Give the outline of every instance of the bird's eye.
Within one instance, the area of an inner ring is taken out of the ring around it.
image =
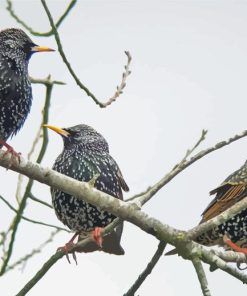
[[[31,53],[33,45],[34,46],[36,45],[33,43],[26,43],[24,46],[23,51],[24,49],[24,52],[28,54],[29,53]]]
[[[62,129],[67,132],[68,132],[70,136],[75,137],[77,133],[76,132],[69,129]]]

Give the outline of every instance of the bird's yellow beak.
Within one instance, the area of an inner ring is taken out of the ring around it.
[[[46,124],[42,124],[44,125],[42,126],[50,129],[63,136],[67,137],[71,134],[65,130],[62,129],[58,127]]]
[[[55,50],[48,47],[42,46],[33,46],[31,49],[32,52],[50,52],[55,51]]]

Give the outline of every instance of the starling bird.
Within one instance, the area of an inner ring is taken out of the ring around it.
[[[123,199],[122,189],[127,192],[129,189],[116,162],[109,153],[108,144],[104,137],[91,127],[83,124],[67,128],[59,128],[49,125],[44,125],[62,136],[64,144],[64,148],[62,152],[58,157],[53,165],[53,169],[58,172],[82,181],[87,182],[96,176],[94,187],[99,190],[119,199]],[[77,235],[84,236],[92,231],[96,241],[78,252],[89,252],[101,249],[97,246],[101,244],[101,240],[97,240],[100,236],[101,229],[113,221],[116,217],[112,214],[106,211],[102,211],[95,206],[79,199],[58,189],[51,188],[52,202],[58,219],[72,230],[76,232],[69,244]],[[123,225],[122,223],[108,236],[104,237],[101,250],[112,254],[121,255],[125,253],[120,243]]]
[[[28,63],[32,54],[36,52],[49,51],[54,51],[47,47],[42,47],[38,46],[20,29],[11,28],[0,31],[0,147],[5,146],[8,152],[10,152],[14,155],[18,155],[11,146],[6,143],[7,139],[17,133],[23,125],[31,108],[32,100],[32,92],[31,85],[28,74]]]
[[[236,171],[232,174],[218,187],[210,192],[211,195],[216,193],[216,196],[207,207],[202,214],[202,219],[200,223],[206,222],[208,220],[218,215],[226,210],[233,205],[238,202],[242,199],[247,196],[247,160],[244,165],[240,169]],[[245,248],[247,244],[247,209],[245,209],[240,212],[230,219],[211,230],[197,237],[196,241],[201,244],[209,246],[216,245],[226,246],[226,245],[235,250],[247,254],[247,249]]]

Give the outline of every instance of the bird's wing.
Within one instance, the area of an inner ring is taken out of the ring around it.
[[[202,214],[202,219],[200,223],[204,222],[218,215],[233,205],[238,201],[244,197],[244,194],[242,194],[246,188],[246,183],[242,181],[238,182],[230,182],[230,181],[224,183],[220,186],[210,192],[211,195],[216,193],[216,196],[212,201],[207,207]]]
[[[111,156],[109,153],[96,153],[93,155],[94,163],[90,162],[84,157],[84,162],[84,166],[87,167],[91,166],[91,169],[95,174],[98,173],[100,174],[95,185],[96,188],[114,196],[120,199],[124,199],[123,198],[121,187],[124,191],[128,191],[129,189],[115,160]],[[101,188],[101,184],[105,185]],[[84,180],[87,181],[89,180]]]
[[[123,176],[119,168],[118,169],[117,173],[118,179],[122,189],[126,192],[130,191],[129,190],[129,188],[123,177]]]
[[[110,154],[106,154],[105,156],[107,160],[105,163],[107,163],[108,169],[116,174],[117,178],[118,181],[122,189],[127,192],[128,190],[129,192],[129,188],[123,177],[122,173],[118,165],[114,159]],[[100,156],[103,157],[103,155]]]

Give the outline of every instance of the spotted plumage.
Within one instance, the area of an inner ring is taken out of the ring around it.
[[[247,161],[243,166],[232,174],[218,187],[210,192],[210,194],[216,194],[215,198],[211,202],[207,207],[202,214],[202,219],[200,223],[202,223],[218,215],[245,197],[247,193]],[[245,209],[224,223],[205,233],[199,236],[196,241],[204,245],[212,246],[213,245],[224,245],[222,237],[226,234],[229,239],[233,242],[242,247],[247,246],[247,209]]]
[[[32,92],[30,80],[28,74],[28,63],[31,56],[34,52],[43,51],[52,51],[51,49],[37,46],[23,31],[19,29],[12,28],[0,31],[0,149],[4,144],[7,148],[9,145],[5,145],[8,138],[11,137],[17,133],[23,125],[31,108],[32,102]]]
[[[123,199],[122,190],[129,191],[128,187],[124,180],[121,172],[117,164],[110,154],[108,144],[102,135],[95,131],[92,127],[82,124],[69,128],[61,129],[50,126],[46,126],[54,130],[62,136],[64,144],[64,148],[62,152],[57,158],[53,167],[54,170],[78,180],[89,182],[97,173],[98,176],[94,183],[94,187],[101,191],[120,199]],[[78,232],[87,232],[91,231],[96,227],[105,227],[116,218],[113,214],[105,211],[101,211],[96,207],[84,201],[78,199],[74,196],[52,188],[51,191],[52,197],[52,201],[57,217],[61,221],[73,231]],[[123,253],[123,249],[120,245],[120,240],[122,228],[117,231],[118,237],[118,241],[119,247],[117,252]]]

